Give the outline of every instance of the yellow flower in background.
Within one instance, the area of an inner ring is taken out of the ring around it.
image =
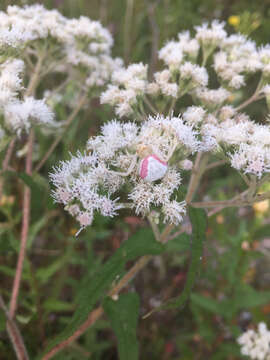
[[[74,228],[72,228],[69,230],[69,234],[72,236],[74,236],[78,231],[78,229]]]
[[[253,206],[254,211],[258,214],[262,214],[266,212],[267,210],[268,212],[269,206],[269,200],[268,199],[258,202],[254,203]]]
[[[235,15],[233,15],[228,18],[228,23],[233,26],[234,26],[234,27],[239,25],[240,23],[240,17]]]
[[[12,205],[14,203],[15,199],[15,197],[13,196],[9,196],[3,195],[0,200],[0,205],[3,206],[8,205]]]

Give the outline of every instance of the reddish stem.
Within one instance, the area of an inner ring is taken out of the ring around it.
[[[7,150],[5,157],[3,161],[2,167],[2,171],[6,171],[8,169],[11,157],[15,146],[16,138],[13,138],[10,143]],[[3,187],[3,178],[0,182],[0,201],[2,197]]]
[[[10,317],[13,319],[16,311],[18,295],[21,281],[24,260],[25,256],[27,239],[28,235],[30,218],[31,198],[31,191],[29,187],[25,185],[24,187],[23,206],[23,215],[22,224],[21,237],[20,250],[16,268],[15,279],[14,279],[12,292],[10,304]],[[29,136],[28,147],[28,151],[26,159],[26,166],[25,168],[26,174],[31,175],[32,173],[32,154],[33,150],[34,134],[33,130],[31,130]]]

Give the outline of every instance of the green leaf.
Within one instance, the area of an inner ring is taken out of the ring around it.
[[[74,306],[71,304],[70,303],[55,299],[47,299],[43,304],[43,308],[48,312],[57,312],[70,311],[74,309]]]
[[[27,249],[29,250],[31,247],[35,238],[40,230],[46,225],[47,221],[48,220],[46,216],[45,216],[41,218],[33,224],[31,226],[29,230],[29,233],[27,243]]]
[[[185,233],[184,233],[179,236],[169,241],[165,244],[166,250],[166,252],[172,252],[174,253],[179,252],[186,251],[190,249],[190,236]]]
[[[265,224],[267,225],[262,225],[254,232],[253,237],[255,239],[260,239],[264,237],[268,237],[270,233],[270,224]]]
[[[136,330],[138,321],[139,311],[139,299],[136,293],[122,294],[116,302],[110,298],[106,298],[104,302],[104,309],[110,320],[113,329],[117,337],[119,358],[121,360],[138,360],[139,356],[138,347],[138,343],[136,335]]]
[[[36,276],[38,280],[39,280],[41,284],[46,284],[54,274],[63,268],[63,267],[69,259],[71,255],[69,250],[68,252],[64,254],[65,255],[61,257],[53,262],[49,265],[43,268],[39,268],[36,273]]]
[[[192,303],[214,314],[218,314],[228,319],[233,318],[238,312],[242,310],[264,305],[269,303],[270,299],[270,291],[257,291],[248,285],[242,285],[242,287],[237,290],[235,294],[229,298],[225,298],[224,300],[218,300],[198,294],[193,293],[191,296]]]
[[[167,303],[166,308],[172,309],[182,307],[186,302],[189,299],[191,291],[194,285],[200,267],[202,254],[203,254],[203,247],[206,236],[205,235],[207,227],[207,217],[205,211],[202,209],[198,209],[190,207],[189,210],[189,215],[192,226],[192,232],[191,255],[191,259],[186,281],[184,289],[179,297],[174,298]]]
[[[245,308],[250,308],[260,306],[262,306],[269,303],[270,301],[270,291],[257,291],[253,288],[247,284],[244,284],[237,292],[236,290],[236,294],[234,300],[237,305],[237,310]]]
[[[165,303],[159,307],[146,314],[145,318],[153,313],[162,309],[168,309],[181,308],[186,302],[189,299],[191,291],[194,285],[198,271],[199,271],[203,250],[203,246],[205,239],[205,235],[207,227],[207,217],[205,211],[202,209],[198,209],[189,207],[189,215],[192,226],[192,231],[191,254],[191,259],[189,268],[184,289],[180,296],[169,300]]]
[[[225,317],[227,316],[227,312],[228,308],[227,300],[219,301],[215,299],[208,297],[203,296],[199,294],[193,293],[192,293],[190,297],[193,304],[200,307],[201,308],[214,314],[218,314]]]
[[[20,179],[27,186],[31,189],[31,200],[32,208],[34,213],[37,213],[37,210],[41,210],[42,206],[43,206],[42,202],[43,202],[45,198],[47,201],[47,195],[49,187],[45,186],[45,182],[41,180],[41,176],[37,174],[29,175],[24,172],[8,171],[10,170],[6,171],[2,174],[6,178],[8,179],[16,177]]]
[[[102,267],[98,269],[94,275],[92,273],[90,281],[87,281],[87,277],[82,281],[81,292],[77,301],[78,304],[76,310],[70,323],[65,330],[54,339],[48,346],[45,351],[45,353],[60,342],[66,339],[73,334],[76,329],[85,321],[95,305],[105,294],[109,287],[124,271],[124,267],[127,262],[144,255],[159,255],[165,250],[165,246],[155,240],[153,235],[145,237],[145,230],[142,229],[122,244],[121,246]]]

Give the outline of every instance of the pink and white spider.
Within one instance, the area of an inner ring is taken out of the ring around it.
[[[137,165],[138,171],[140,177],[145,180],[149,182],[153,182],[158,180],[164,177],[168,169],[168,162],[174,151],[177,145],[178,144],[174,144],[169,152],[165,158],[157,149],[153,149],[153,147],[149,145],[138,145],[136,153],[132,156],[132,160],[130,165],[126,172],[117,172],[113,171],[114,174],[117,174],[125,177],[130,175],[134,170]]]

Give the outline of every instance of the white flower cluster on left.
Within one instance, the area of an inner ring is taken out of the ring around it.
[[[104,86],[110,79],[112,72],[122,66],[122,60],[112,58],[111,49],[113,42],[111,34],[97,21],[93,21],[83,16],[77,19],[69,19],[60,14],[57,10],[48,10],[41,5],[21,6],[9,6],[6,12],[0,11],[0,115],[0,141],[6,134],[15,133],[20,136],[23,131],[28,132],[31,126],[36,124],[45,127],[54,127],[60,125],[54,119],[53,112],[46,103],[47,99],[35,99],[35,89],[44,77],[51,73],[62,72],[66,80],[74,85],[77,93],[83,92],[88,93],[90,89],[97,89]],[[59,94],[55,93],[53,89],[43,89],[44,94],[52,93],[55,99]],[[61,88],[56,84],[55,88]]]
[[[2,125],[5,130],[12,133],[14,132],[19,136],[23,130],[28,132],[32,124],[36,124],[46,126],[55,126],[58,124],[54,120],[54,115],[51,109],[47,105],[44,100],[39,100],[35,99],[31,96],[24,96],[21,100],[19,94],[24,91],[23,84],[24,61],[17,59],[9,59],[0,65],[0,110],[4,117],[4,122]],[[2,137],[5,133],[2,128]]]

